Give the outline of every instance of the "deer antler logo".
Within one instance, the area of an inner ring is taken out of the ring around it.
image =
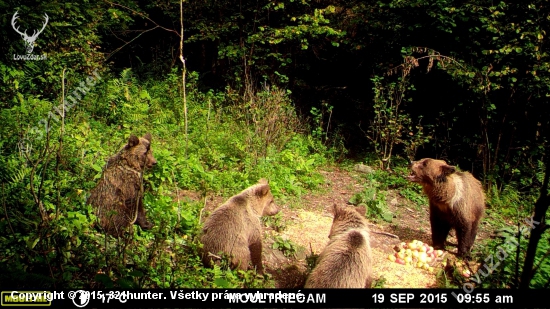
[[[16,21],[19,17],[18,15],[17,17],[18,11],[16,11],[12,18],[11,24],[15,31],[21,35],[25,43],[26,49],[28,54],[31,54],[33,50],[35,41],[40,33],[43,31],[48,22],[49,18],[47,14],[44,14],[45,18],[45,21],[43,25],[41,30],[38,31],[38,33],[35,29],[32,36],[28,36],[26,32],[27,31],[26,29],[24,33],[19,31],[19,27],[16,28]]]

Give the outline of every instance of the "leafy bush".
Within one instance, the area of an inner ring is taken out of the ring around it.
[[[381,219],[390,223],[393,219],[393,215],[389,212],[387,208],[386,197],[386,192],[379,190],[376,183],[370,183],[362,192],[354,194],[348,202],[354,205],[366,207],[367,211],[367,217],[376,220]]]
[[[422,190],[420,186],[413,187],[415,186],[412,187],[407,187],[400,190],[399,191],[400,195],[401,195],[411,201],[416,205],[419,210],[421,206],[425,206],[428,205],[428,199],[424,193],[423,194]]]
[[[280,236],[275,236],[275,241],[272,246],[274,250],[275,249],[279,250],[287,257],[292,257],[297,251],[297,245],[290,240],[286,238],[284,238]]]
[[[271,216],[267,216],[261,217],[262,220],[266,226],[273,228],[276,232],[281,232],[287,228],[286,223],[282,215],[282,212],[280,212],[275,215]]]

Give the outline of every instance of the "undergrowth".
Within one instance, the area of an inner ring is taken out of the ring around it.
[[[229,88],[221,92],[197,90],[197,74],[190,73],[187,79],[188,131],[184,130],[185,120],[179,84],[180,73],[174,71],[162,81],[136,79],[129,69],[116,76],[105,76],[62,117],[55,108],[59,103],[48,101],[37,95],[18,94],[13,102],[1,110],[0,120],[6,132],[15,132],[0,140],[0,230],[0,285],[9,289],[90,288],[247,288],[271,287],[275,284],[269,274],[261,276],[252,271],[231,271],[225,262],[211,269],[203,267],[199,257],[201,248],[199,240],[203,203],[177,200],[179,190],[188,190],[210,195],[230,196],[257,182],[261,178],[267,178],[276,201],[285,201],[315,189],[325,181],[318,170],[340,156],[342,144],[340,139],[329,140],[319,109],[313,111],[315,129],[308,128],[297,115],[287,92],[276,87],[250,88],[243,94]],[[151,131],[153,152],[158,166],[144,174],[145,207],[154,226],[150,231],[143,231],[137,226],[132,227],[130,236],[116,240],[99,233],[96,217],[85,199],[100,177],[106,160],[120,149],[131,134],[140,135]],[[408,162],[393,155],[391,170],[376,169],[364,175],[365,188],[351,197],[350,204],[366,206],[369,219],[393,221],[386,204],[391,189],[421,208],[428,204],[420,187],[407,181]],[[501,188],[492,187],[487,190],[487,223],[494,228],[503,228],[502,233],[515,236],[514,227],[531,213],[536,196],[531,191],[516,191],[517,183]],[[480,285],[486,287],[514,287],[527,241],[524,236],[502,261],[499,269],[486,277]],[[539,245],[532,287],[549,287],[548,238],[546,233]],[[486,257],[498,251],[504,237],[477,243],[475,256],[482,264]],[[463,283],[454,273],[444,272],[439,276],[442,286],[457,286]],[[263,222],[279,231],[286,227],[281,217],[274,217]],[[289,242],[280,239],[276,244],[290,255],[297,248]]]
[[[324,179],[316,170],[328,162],[327,150],[322,141],[307,134],[308,129],[296,115],[291,101],[284,90],[267,86],[242,95],[229,88],[222,92],[198,91],[196,74],[190,73],[187,79],[188,135],[185,136],[183,111],[178,72],[174,71],[163,81],[137,80],[129,69],[116,76],[105,76],[62,118],[51,109],[58,103],[45,101],[36,96],[19,96],[20,101],[3,111],[0,120],[15,133],[1,142],[3,174],[0,178],[0,200],[2,207],[0,229],[7,232],[0,235],[0,282],[14,288],[173,288],[193,288],[273,287],[271,275],[257,276],[254,271],[232,271],[222,264],[212,269],[203,267],[199,257],[201,246],[199,239],[203,203],[178,201],[174,198],[180,190],[191,190],[206,195],[230,196],[257,182],[261,178],[268,178],[274,198],[298,197],[305,192],[316,188]],[[100,178],[105,161],[124,145],[130,134],[140,135],[151,131],[153,153],[158,162],[157,166],[144,174],[145,204],[148,218],[155,224],[151,231],[142,231],[137,225],[132,227],[132,235],[118,240],[107,238],[96,229],[97,219],[85,199]],[[26,124],[48,123],[50,129],[42,135],[31,134]],[[281,218],[273,218],[270,224],[278,228],[285,228]],[[27,147],[18,147],[21,137],[25,137]]]

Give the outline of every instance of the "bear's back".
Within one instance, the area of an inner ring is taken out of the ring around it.
[[[305,287],[308,288],[364,288],[370,281],[372,265],[368,230],[362,229],[351,229],[343,233],[333,236],[319,257],[318,263],[308,278]]]

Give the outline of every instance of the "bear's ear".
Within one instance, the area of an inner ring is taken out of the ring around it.
[[[447,165],[442,165],[441,168],[443,175],[447,176],[455,172],[456,170],[457,169],[453,166]]]
[[[268,194],[270,190],[270,188],[268,184],[262,184],[256,188],[255,193],[258,196],[262,197]]]
[[[129,147],[133,147],[139,144],[139,138],[137,136],[133,135],[131,135],[128,141],[128,145]]]
[[[355,209],[360,215],[365,216],[366,216],[366,207],[362,206],[356,206]]]
[[[339,210],[339,206],[335,203],[334,203],[330,210],[331,210],[331,212],[335,217],[336,215],[337,214]]]
[[[143,137],[145,139],[149,141],[150,143],[152,139],[152,135],[150,133],[146,133]]]
[[[245,207],[247,204],[247,197],[241,194],[242,195],[237,195],[230,198],[230,201],[235,205],[237,205],[241,207]]]
[[[268,180],[266,178],[262,178],[257,182],[260,184],[268,184]]]

